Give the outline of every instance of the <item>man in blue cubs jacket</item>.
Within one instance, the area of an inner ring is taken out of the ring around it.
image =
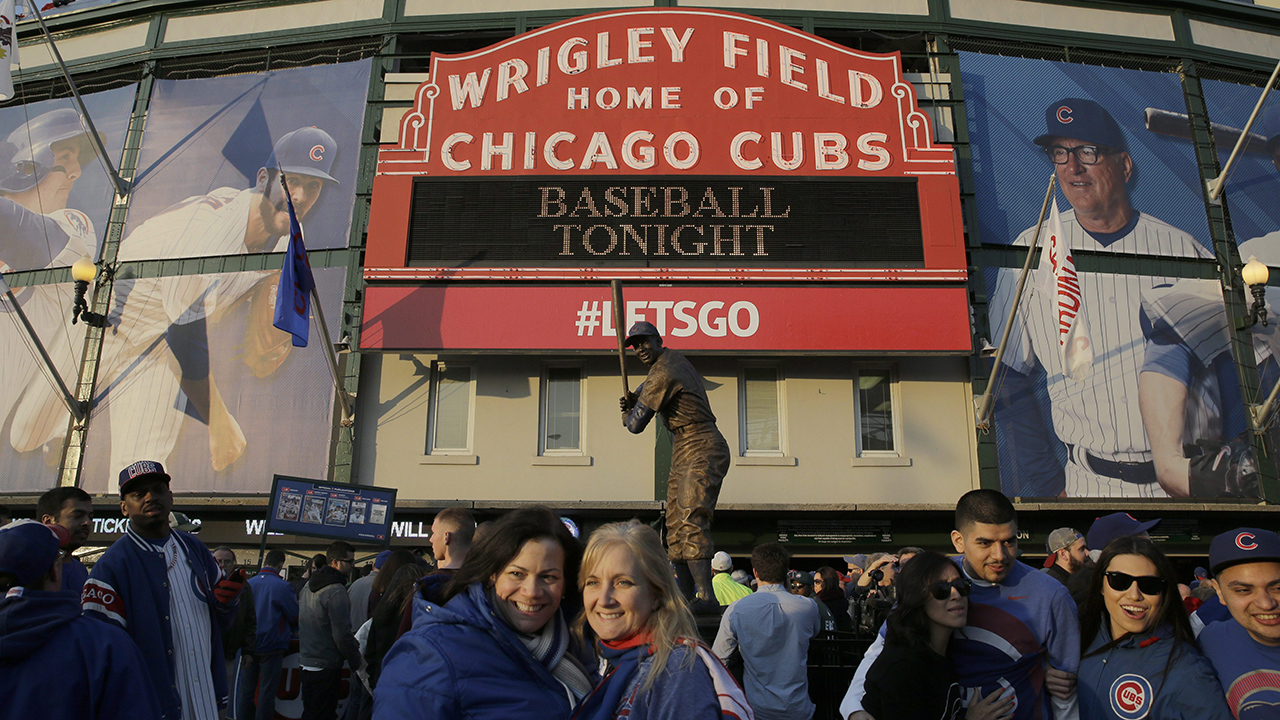
[[[86,615],[116,624],[131,635],[141,650],[165,720],[218,720],[218,708],[227,705],[228,691],[221,637],[233,621],[243,580],[241,573],[221,580],[219,569],[210,551],[195,537],[170,527],[168,520],[172,505],[170,478],[159,462],[143,460],[126,467],[119,475],[122,514],[129,519],[129,529],[96,563],[83,590],[82,603]]]
[[[0,528],[0,666],[0,716],[18,718],[75,718],[79,720],[159,720],[159,706],[146,678],[143,659],[135,643],[120,629],[81,616],[79,593],[61,590],[61,574],[66,566],[58,559],[63,549],[74,542],[65,528],[24,520]]]
[[[299,611],[297,599],[293,589],[280,575],[286,559],[284,553],[276,548],[266,554],[263,569],[249,581],[257,617],[257,627],[254,651],[243,665],[240,676],[241,685],[237,702],[239,720],[272,720],[275,716],[275,705],[280,679],[283,657],[297,631]]]

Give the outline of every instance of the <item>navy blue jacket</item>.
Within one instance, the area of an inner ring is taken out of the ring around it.
[[[173,656],[174,644],[169,618],[170,604],[167,567],[162,556],[130,527],[95,564],[82,594],[82,604],[85,614],[116,625],[127,632],[141,650],[165,720],[176,720],[182,717],[181,699],[175,686]],[[196,596],[208,603],[210,614],[211,649],[210,666],[216,698],[220,707],[225,707],[228,695],[226,667],[221,638],[233,622],[238,603],[227,605],[217,602],[212,590],[221,573],[210,551],[196,537],[177,530],[171,530],[184,551],[192,574]]]
[[[1175,645],[1171,626],[1163,625],[1149,632],[1131,636],[1106,652],[1081,659],[1078,680],[1080,718],[1095,720],[1118,718],[1122,720],[1233,720],[1212,667],[1193,644],[1181,643],[1177,645],[1178,656],[1165,676],[1165,669]],[[1109,624],[1104,616],[1103,626],[1085,654],[1091,653],[1111,640]]]
[[[374,720],[429,719],[436,720],[568,720],[572,708],[566,688],[526,648],[516,633],[489,607],[483,587],[477,582],[442,607],[415,596],[413,628],[398,639],[384,658],[380,677],[374,693]]]
[[[273,568],[265,567],[249,581],[253,595],[257,620],[255,652],[259,654],[279,653],[287,650],[291,638],[297,633],[299,612],[297,597],[289,583]]]
[[[160,710],[140,651],[131,638],[119,628],[83,617],[78,593],[68,591],[46,592],[17,588],[0,600],[0,696],[5,718],[73,718],[80,720],[160,720]]]

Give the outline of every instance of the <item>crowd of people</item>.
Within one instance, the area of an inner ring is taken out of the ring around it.
[[[250,580],[228,547],[207,548],[194,536],[174,526],[169,478],[159,463],[141,460],[120,473],[121,510],[130,521],[127,532],[87,571],[71,553],[88,539],[93,510],[89,496],[74,488],[56,488],[39,499],[37,519],[13,521],[0,529],[0,690],[9,717],[178,719],[273,718],[283,659],[297,642],[304,718],[337,720],[345,668],[352,675],[343,716],[348,719],[497,718],[796,720],[814,716],[807,671],[810,642],[817,637],[854,637],[865,626],[874,636],[839,708],[844,720],[993,720],[1045,718],[1251,719],[1276,717],[1280,699],[1280,538],[1274,531],[1242,527],[1212,539],[1208,564],[1186,585],[1148,531],[1155,525],[1118,512],[1097,519],[1085,534],[1063,527],[1049,534],[1046,565],[1038,571],[1017,559],[1017,517],[1011,501],[995,490],[973,490],[957,502],[952,557],[912,546],[890,554],[846,556],[846,573],[829,566],[802,572],[778,542],[755,547],[748,572],[722,551],[710,560],[719,612],[714,641],[707,643],[656,530],[635,520],[600,526],[583,542],[547,507],[522,507],[480,526],[465,508],[445,509],[433,520],[429,558],[403,550],[380,552],[366,576],[355,571],[355,548],[339,540],[311,560],[296,585],[283,577],[285,553],[273,548]]]

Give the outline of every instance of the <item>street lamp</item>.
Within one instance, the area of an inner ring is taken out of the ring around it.
[[[75,293],[72,324],[76,324],[78,319],[83,319],[87,325],[101,328],[106,326],[106,315],[91,312],[85,298],[89,284],[96,276],[98,271],[96,266],[89,257],[85,256],[75,262],[70,269],[74,281]]]
[[[1250,309],[1248,325],[1252,326],[1260,320],[1265,327],[1267,323],[1267,314],[1265,304],[1266,285],[1269,277],[1269,271],[1268,267],[1251,255],[1241,270],[1242,279],[1249,287],[1254,300]]]

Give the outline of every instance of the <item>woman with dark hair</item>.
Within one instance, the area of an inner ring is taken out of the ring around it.
[[[411,552],[406,550],[394,550],[384,563],[378,574],[374,579],[368,596],[367,617],[372,617],[375,610],[378,606],[380,600],[391,584],[397,572],[403,567],[416,564],[417,557]]]
[[[828,565],[816,569],[813,576],[815,599],[826,606],[834,620],[836,632],[854,632],[852,617],[849,613],[849,603],[844,591],[839,584],[839,577],[837,571]]]
[[[946,653],[953,630],[966,627],[971,583],[960,573],[957,564],[936,552],[922,552],[905,565],[897,577],[897,604],[889,614],[884,650],[868,671],[863,708],[874,717],[895,720],[995,720],[1013,717],[1013,695],[1003,695],[998,691],[974,703],[966,712],[962,704],[962,691]]]
[[[376,687],[381,671],[383,660],[396,639],[404,606],[410,605],[417,580],[427,573],[427,569],[410,560],[407,564],[403,564],[391,575],[385,575],[391,578],[385,585],[380,601],[370,616],[370,628],[364,654],[371,687]],[[384,564],[389,567],[394,555]],[[385,566],[381,573],[387,573]]]
[[[481,541],[474,544],[466,560],[445,589],[443,606],[415,597],[413,628],[397,640],[385,658],[374,696],[374,717],[380,720],[416,719],[449,720],[461,719],[544,720],[565,719],[591,689],[594,681],[571,648],[570,634],[560,608],[567,589],[576,584],[582,546],[553,512],[542,506],[515,510],[497,520]]]
[[[1135,536],[1118,538],[1109,543],[1100,555],[1081,617],[1082,646],[1087,645],[1079,670],[1078,683],[1081,717],[1165,720],[1186,718],[1228,720],[1232,717],[1212,668],[1197,650],[1192,629],[1177,589],[1178,582],[1171,562],[1149,538]]]

